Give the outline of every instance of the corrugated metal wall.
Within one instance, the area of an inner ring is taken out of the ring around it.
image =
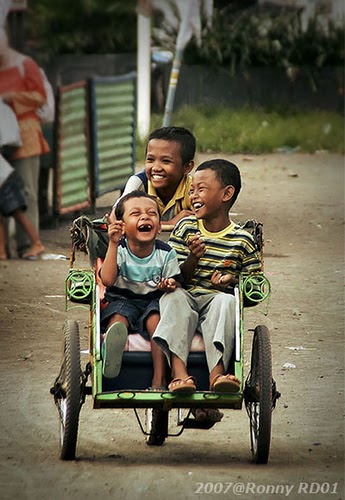
[[[86,81],[59,88],[57,104],[56,133],[56,139],[55,143],[57,172],[55,183],[54,205],[56,213],[64,213],[82,209],[91,205],[91,185],[89,117],[88,90],[87,82]]]
[[[59,88],[58,92],[55,141],[55,148],[57,170],[54,185],[54,212],[60,214],[77,211],[93,206],[97,197],[107,192],[123,188],[129,176],[135,172],[135,129],[136,119],[135,96],[135,72],[117,77],[95,78]]]

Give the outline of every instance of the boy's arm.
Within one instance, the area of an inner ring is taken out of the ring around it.
[[[105,258],[102,266],[100,272],[100,276],[102,281],[105,286],[111,286],[115,283],[118,273],[117,259],[118,253],[118,245],[123,233],[123,221],[115,220],[113,216],[106,215],[108,226],[109,244]]]
[[[122,197],[131,192],[135,190],[145,190],[144,187],[143,183],[141,179],[138,175],[134,175],[130,176],[126,183],[124,190],[120,197],[114,202],[112,209],[113,213],[115,209],[117,204]]]
[[[174,249],[170,248],[170,250],[166,256],[164,265],[162,269],[162,277],[160,282],[158,285],[158,289],[163,292],[171,292],[181,285],[179,282],[182,278],[180,269],[176,253]]]
[[[211,282],[215,288],[219,289],[220,290],[225,291],[229,286],[233,288],[234,287],[239,283],[239,278],[230,274],[223,274],[219,271],[214,271],[214,272],[211,278]]]
[[[242,243],[242,254],[241,273],[253,273],[262,271],[261,263],[261,259],[259,253],[256,249],[254,241],[251,235],[246,234],[244,239]],[[211,277],[211,281],[215,288],[220,290],[224,290],[228,287],[235,287],[239,282],[239,277],[228,273],[224,274],[218,270],[216,270]]]
[[[161,221],[162,227],[165,228],[165,226],[174,226],[182,219],[191,215],[193,215],[194,212],[190,210],[183,210],[181,211],[171,219],[167,221]],[[167,228],[170,229],[170,228],[171,227]]]
[[[114,285],[118,273],[117,262],[118,244],[117,244],[109,240],[109,246],[102,266],[99,274],[103,284],[107,287]]]
[[[175,290],[176,288],[180,286],[180,284],[174,279],[176,278],[162,278],[159,284],[158,285],[158,289],[163,292],[171,292]]]
[[[181,264],[180,268],[185,282],[188,283],[192,278],[195,272],[198,263],[200,259],[204,254],[206,249],[205,244],[201,237],[200,233],[197,233],[188,240],[188,247],[190,252],[185,261]]]

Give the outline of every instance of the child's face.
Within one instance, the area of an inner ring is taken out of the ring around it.
[[[124,232],[128,240],[128,241],[141,244],[145,243],[149,244],[155,239],[161,228],[158,209],[157,205],[154,200],[143,197],[131,198],[124,202],[124,208],[123,220],[124,224]]]
[[[208,220],[218,216],[223,211],[227,211],[228,203],[234,192],[234,186],[229,186],[223,187],[213,170],[209,169],[194,172],[190,192],[190,200],[197,218]]]
[[[171,190],[175,191],[183,176],[187,175],[193,166],[192,162],[182,166],[182,162],[180,150],[181,147],[179,143],[160,139],[151,139],[148,144],[145,162],[145,169],[146,175],[156,190],[159,191]]]

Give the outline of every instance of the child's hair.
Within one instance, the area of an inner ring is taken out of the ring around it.
[[[178,127],[170,126],[156,129],[149,135],[147,143],[153,139],[159,139],[168,141],[172,142],[176,142],[180,144],[180,150],[182,165],[186,164],[190,161],[194,159],[196,147],[196,142],[195,138],[191,132],[183,127]],[[147,145],[145,153],[146,155],[147,149]]]
[[[139,190],[135,190],[129,193],[128,193],[118,200],[118,202],[115,209],[115,215],[117,220],[121,220],[123,219],[124,211],[124,204],[128,199],[144,197],[153,200],[156,204],[159,216],[159,219],[161,219],[161,215],[158,203],[157,202],[156,198],[143,191]]]
[[[212,159],[202,163],[196,168],[195,172],[201,170],[210,169],[214,171],[217,178],[223,187],[231,185],[235,188],[235,192],[231,199],[231,207],[236,200],[241,189],[241,177],[240,172],[237,166],[229,161],[222,159]]]

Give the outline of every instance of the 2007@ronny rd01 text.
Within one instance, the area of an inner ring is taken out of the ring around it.
[[[268,495],[284,494],[288,498],[292,492],[295,494],[325,494],[329,495],[338,493],[338,483],[322,482],[301,482],[297,484],[267,484],[267,485],[250,482],[245,483],[241,482],[196,482],[194,494],[224,494],[240,496],[245,494]]]

